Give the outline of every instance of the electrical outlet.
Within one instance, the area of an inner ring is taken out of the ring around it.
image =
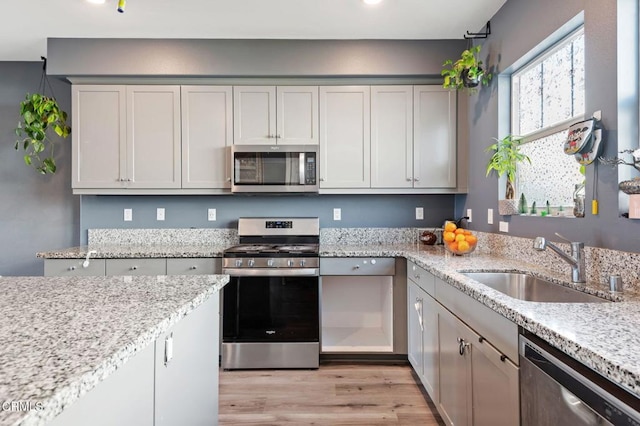
[[[124,209],[124,221],[132,221],[132,209],[128,208],[129,209]]]
[[[216,221],[217,219],[217,212],[215,208],[209,208],[207,212],[207,217],[208,221]]]
[[[341,208],[334,208],[333,211],[333,220],[336,221],[340,221],[341,219]]]
[[[163,208],[157,208],[157,221],[164,221],[165,219],[165,209]]]
[[[466,216],[468,217],[467,222],[470,223],[472,222],[472,209],[467,209],[466,212]]]
[[[416,207],[415,212],[415,216],[416,220],[424,220],[424,211],[423,207]]]
[[[509,224],[508,222],[500,221],[499,224],[499,231],[502,232],[508,233],[509,231]]]
[[[487,222],[488,224],[492,224],[494,223],[493,214],[493,209],[488,209],[487,212]]]

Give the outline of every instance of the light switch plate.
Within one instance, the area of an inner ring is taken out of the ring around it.
[[[132,209],[124,209],[124,221],[132,221]]]
[[[340,221],[341,219],[341,208],[334,208],[333,211],[333,220],[336,221]]]
[[[472,209],[467,209],[466,212],[466,216],[468,217],[467,222],[470,223],[472,222]]]
[[[416,207],[415,212],[415,216],[416,220],[424,220],[424,209],[421,207]]]
[[[217,212],[215,208],[209,208],[207,212],[207,220],[210,221],[216,221],[217,219]]]
[[[164,221],[165,219],[165,209],[163,208],[157,208],[157,221]]]
[[[487,212],[487,223],[489,224],[493,224],[493,209],[488,209]]]
[[[509,231],[509,224],[508,222],[500,221],[499,224],[499,231],[502,232],[508,233]]]

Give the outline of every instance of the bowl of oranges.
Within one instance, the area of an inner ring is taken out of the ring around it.
[[[457,226],[455,223],[449,221],[445,223],[442,238],[446,250],[454,254],[459,255],[468,254],[474,251],[477,245],[478,240],[476,236],[470,231]]]

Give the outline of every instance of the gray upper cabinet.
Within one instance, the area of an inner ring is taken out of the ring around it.
[[[228,147],[233,144],[233,130],[232,86],[181,86],[182,125],[182,188],[230,188],[230,176]]]
[[[318,86],[234,86],[233,90],[234,98],[234,144],[318,144]]]
[[[72,188],[111,188],[124,186],[122,179],[126,176],[126,86],[72,85],[72,121],[73,125],[72,138],[73,155],[72,170]]]
[[[414,184],[413,159],[413,86],[371,86],[371,188],[412,188]]]
[[[179,188],[181,184],[180,169],[180,86],[164,86],[74,85],[72,89],[73,129],[72,135],[73,150],[72,187],[79,189],[156,189]]]
[[[434,85],[426,85],[424,86],[414,86],[413,109],[414,116],[413,153],[413,176],[415,188],[456,188],[457,143],[456,130],[457,126],[456,111],[456,92]]]
[[[320,88],[320,188],[370,188],[370,86],[328,86]]]

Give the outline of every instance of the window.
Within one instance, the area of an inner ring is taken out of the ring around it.
[[[563,147],[567,129],[570,124],[584,119],[585,106],[584,53],[584,30],[580,28],[558,43],[531,62],[513,74],[511,78],[512,104],[511,110],[512,134],[524,137],[522,152],[530,157],[531,163],[518,163],[517,184],[518,194],[524,194],[530,206],[535,200],[539,212],[548,202],[554,209],[572,213],[574,193],[576,186],[584,187],[584,177],[574,157],[564,154]]]

